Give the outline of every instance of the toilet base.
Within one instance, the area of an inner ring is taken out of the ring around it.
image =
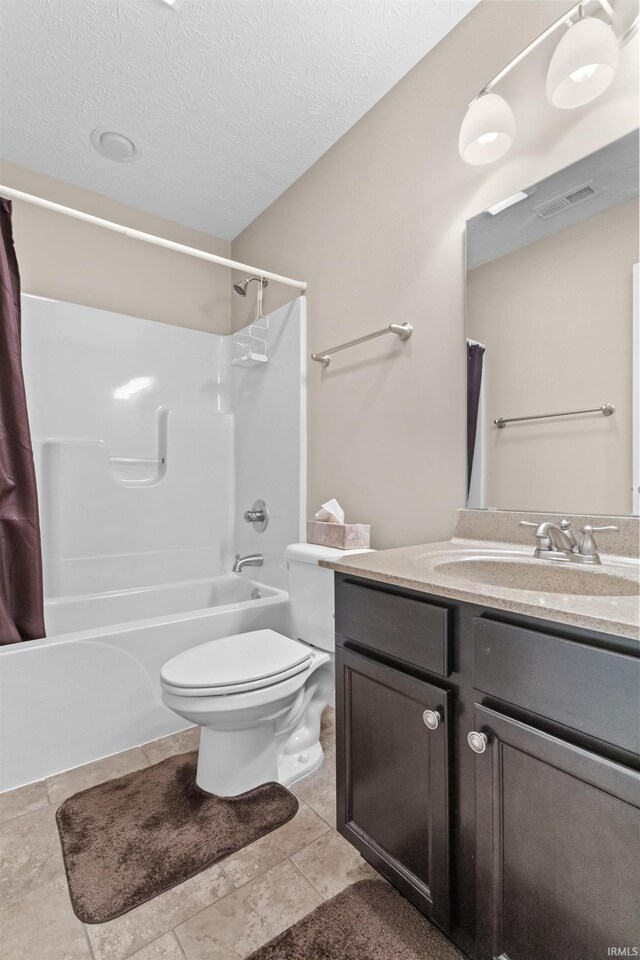
[[[320,768],[324,760],[324,753],[321,745],[318,741],[313,746],[297,755],[278,756],[278,782],[287,787],[294,785]]]
[[[289,788],[321,767],[325,756],[319,741],[297,754],[277,754],[273,722],[237,731],[220,731],[202,727],[196,777],[196,785],[206,792],[218,796],[235,796],[253,789],[259,784],[276,781]]]
[[[196,784],[203,790],[217,796],[235,796],[248,791],[260,784],[278,780],[278,769],[273,720],[238,730],[219,730],[203,726],[201,730],[196,779]]]

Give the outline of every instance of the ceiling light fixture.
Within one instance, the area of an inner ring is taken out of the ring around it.
[[[614,13],[609,0],[581,0],[552,24],[493,77],[470,103],[461,126],[458,145],[461,158],[469,164],[478,165],[492,163],[506,154],[515,139],[516,125],[512,110],[505,99],[492,92],[494,87],[532,51],[558,29],[569,24],[569,29],[559,42],[550,62],[547,77],[547,95],[552,104],[561,109],[570,109],[590,102],[605,91],[613,79],[618,68],[620,47],[626,43],[638,29],[640,17],[636,17],[619,40],[609,24],[592,16],[583,17],[583,8],[589,4],[597,4],[598,10],[611,20]],[[577,13],[579,20],[572,21]]]
[[[472,101],[463,120],[459,137],[459,151],[462,158],[471,165],[481,165],[493,162],[503,156],[512,146],[516,133],[516,126],[512,110],[506,100],[497,94],[487,93]]]
[[[585,105],[600,96],[609,86],[617,73],[619,62],[619,43],[611,27],[599,19],[585,17],[572,24],[557,45],[548,68],[546,84],[548,101],[559,109],[572,109]]]
[[[128,137],[123,134],[101,127],[93,130],[91,137],[91,142],[95,149],[103,156],[115,162],[129,162],[136,159],[138,155],[138,151],[134,142]]]
[[[503,200],[488,208],[487,208],[486,212],[494,216],[513,205],[527,198],[528,194],[522,191],[520,191]]]

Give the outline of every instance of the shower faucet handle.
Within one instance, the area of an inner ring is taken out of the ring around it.
[[[244,512],[244,522],[251,524],[256,532],[264,532],[268,526],[269,520],[269,513],[266,503],[262,500],[256,500],[250,509]]]

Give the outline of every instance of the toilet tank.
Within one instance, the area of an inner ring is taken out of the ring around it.
[[[318,566],[320,560],[334,560],[358,553],[371,552],[367,550],[343,550],[306,543],[296,543],[288,546],[285,551],[288,573],[288,584],[294,637],[323,650],[331,651],[335,648],[334,625],[334,575],[332,570]]]

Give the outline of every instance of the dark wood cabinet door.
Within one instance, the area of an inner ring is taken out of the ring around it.
[[[601,960],[611,956],[640,955],[640,774],[484,707],[475,706],[475,729],[487,737],[486,751],[476,757],[477,960]]]
[[[336,664],[337,688],[337,725],[338,829],[362,854],[410,900],[445,930],[449,923],[449,821],[448,758],[449,694],[436,686],[343,648],[338,648]]]

